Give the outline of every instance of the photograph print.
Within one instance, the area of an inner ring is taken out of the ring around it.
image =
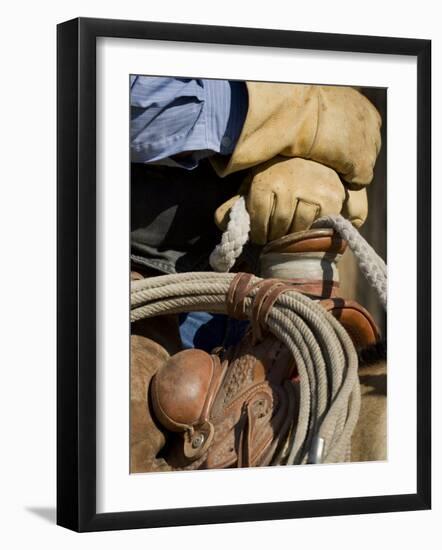
[[[130,75],[130,292],[130,474],[208,469],[288,466],[388,460],[387,407],[386,263],[387,161],[386,134],[387,88],[302,83],[235,81],[186,77]]]

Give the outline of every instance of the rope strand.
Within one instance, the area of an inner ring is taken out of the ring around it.
[[[233,266],[241,254],[244,246],[248,240],[250,228],[250,218],[246,209],[244,197],[240,197],[234,204],[230,211],[230,218],[227,227],[222,236],[221,243],[216,246],[209,258],[210,265],[216,272],[228,272]]]

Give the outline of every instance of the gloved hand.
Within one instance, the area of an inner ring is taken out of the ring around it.
[[[375,107],[359,92],[349,87],[283,84],[247,82],[249,101],[248,111],[241,134],[231,157],[213,156],[211,161],[218,174],[222,176],[263,163],[278,155],[310,159],[333,168],[353,190],[369,184],[373,177],[373,169],[381,143],[380,132],[381,118]]]
[[[227,224],[231,207],[241,194],[246,196],[246,206],[250,216],[251,229],[250,236],[252,242],[262,245],[294,232],[309,229],[313,222],[321,216],[343,214],[358,228],[367,218],[367,198],[365,189],[354,191],[345,189],[339,177],[335,171],[318,163],[300,158],[288,159],[277,157],[270,161],[251,169],[240,189],[239,194],[223,204],[215,211],[215,221],[219,228],[224,230]]]

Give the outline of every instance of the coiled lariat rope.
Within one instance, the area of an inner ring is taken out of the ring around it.
[[[279,296],[269,310],[266,320],[266,327],[289,348],[296,363],[300,381],[299,413],[288,443],[288,448],[284,454],[286,464],[293,464],[325,462],[340,462],[349,460],[350,440],[359,415],[360,403],[360,391],[357,371],[358,367],[357,353],[347,332],[335,318],[317,303],[296,291],[289,290]],[[213,313],[227,313],[226,295],[235,274],[227,274],[198,272],[162,276],[133,281],[131,289],[131,322],[161,314],[173,314],[190,311],[207,311]],[[262,279],[253,276],[248,296],[244,299],[245,314],[251,320],[253,303],[257,291],[257,285]]]
[[[282,454],[286,464],[350,461],[350,440],[359,415],[360,405],[360,388],[358,376],[358,356],[348,333],[336,319],[316,302],[294,290],[287,290],[279,295],[268,312],[265,322],[267,329],[289,348],[297,367],[300,381],[299,408],[293,420],[293,427]],[[227,314],[227,294],[235,274],[198,272],[162,276],[133,281],[131,289],[131,321],[164,314],[174,314],[191,311],[203,311]],[[362,272],[378,293],[382,303],[386,308],[387,292],[387,270],[384,262],[350,223],[341,216],[327,216],[316,221],[313,227],[332,227],[346,240],[356,257]],[[230,220],[221,242],[210,255],[210,264],[215,271],[227,272],[231,269],[248,239],[250,220],[243,197],[231,209]],[[258,291],[256,286],[262,279],[254,276],[250,282],[249,292],[244,299],[244,313],[252,320],[253,301]]]
[[[330,216],[321,217],[313,223],[312,228],[331,227],[340,234],[343,239],[347,241],[349,246],[357,260],[359,267],[371,286],[375,289],[384,308],[386,309],[387,299],[387,269],[384,261],[367,242],[349,220],[340,215]],[[228,272],[242,253],[243,247],[248,240],[250,228],[250,217],[247,211],[244,199],[242,196],[231,208],[230,220],[224,233],[220,244],[216,246],[209,259],[211,267],[218,272]]]

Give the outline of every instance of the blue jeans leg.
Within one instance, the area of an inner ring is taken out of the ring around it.
[[[205,312],[192,312],[179,315],[179,326],[180,334],[184,349],[198,348],[208,352],[219,346],[228,347],[237,343],[242,337],[248,326],[248,321],[239,321],[222,314],[213,314]]]

